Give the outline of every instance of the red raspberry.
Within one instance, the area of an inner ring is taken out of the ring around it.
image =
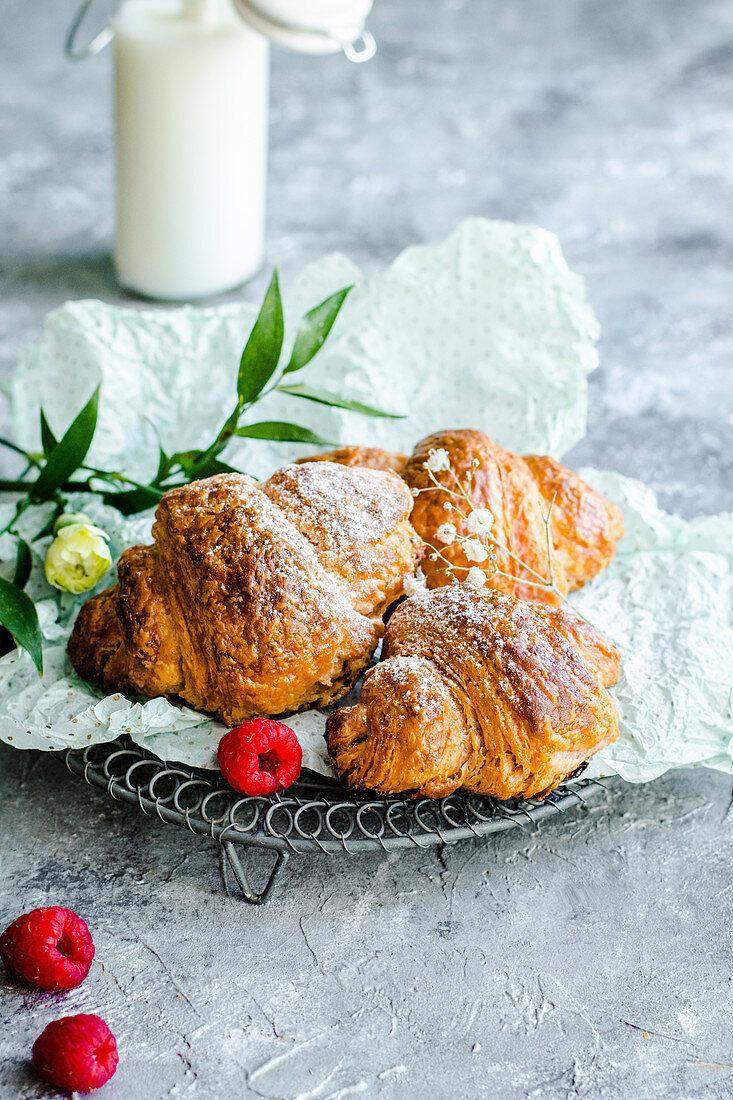
[[[61,1018],[49,1024],[34,1043],[32,1050],[32,1057],[36,1070],[43,1079],[61,1088],[74,1092],[88,1092],[105,1084],[113,1075],[119,1062],[116,1041],[107,1024],[98,1016],[91,1014],[79,1014]]]
[[[89,972],[95,951],[92,939],[86,924],[81,918],[68,909],[53,906],[36,909],[17,918],[0,936],[0,957],[11,974],[30,985],[52,991],[72,989],[82,983]]]
[[[246,721],[223,736],[218,746],[218,761],[225,780],[237,791],[252,796],[265,796],[288,787],[301,775],[302,749],[293,731],[282,723],[262,718],[257,718]]]

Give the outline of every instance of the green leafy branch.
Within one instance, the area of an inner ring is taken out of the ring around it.
[[[41,453],[28,452],[11,441],[0,439],[0,444],[22,456],[27,465],[17,480],[0,480],[0,491],[19,495],[14,516],[0,534],[10,532],[17,540],[17,559],[13,580],[0,579],[0,624],[22,648],[30,653],[40,674],[42,670],[42,639],[35,605],[24,589],[30,575],[31,551],[15,528],[27,507],[49,501],[55,506],[49,520],[35,537],[49,534],[65,507],[65,494],[81,491],[95,494],[127,516],[155,506],[166,491],[223,472],[237,472],[220,457],[234,438],[325,445],[331,442],[306,426],[284,421],[245,422],[251,409],[274,391],[302,401],[348,410],[373,417],[394,417],[389,413],[324,389],[290,381],[290,376],[303,370],[321,350],[352,287],[341,289],[304,315],[298,327],[289,360],[281,363],[285,329],[278,273],[275,269],[263,302],[240,359],[236,389],[236,404],[211,443],[203,449],[167,453],[160,445],[157,471],[149,483],[142,483],[119,471],[103,470],[86,462],[98,424],[99,386],[59,440],[54,434],[42,408],[40,412]]]

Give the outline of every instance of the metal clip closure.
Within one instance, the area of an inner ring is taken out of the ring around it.
[[[114,30],[109,23],[96,34],[86,46],[78,47],[77,41],[80,31],[95,0],[83,0],[81,5],[70,27],[65,43],[65,53],[72,60],[79,61],[100,53],[112,40],[114,36]]]
[[[275,19],[265,14],[255,0],[233,0],[236,9],[244,20],[275,41],[294,49],[306,52],[327,52],[340,49],[351,63],[364,63],[375,55],[377,47],[373,34],[362,28],[356,37],[348,40],[340,38],[326,30],[317,30]],[[100,53],[109,45],[114,36],[114,28],[108,23],[84,46],[77,45],[80,33],[95,0],[83,0],[81,5],[71,25],[65,41],[65,53],[72,60],[79,61]]]
[[[372,34],[364,28],[358,37],[352,41],[348,42],[342,43],[342,49],[345,56],[351,63],[363,63],[372,59],[376,53],[377,47],[376,42]]]
[[[377,45],[371,33],[362,27],[349,38],[342,37],[335,28],[314,27],[279,17],[267,8],[267,0],[233,0],[234,6],[244,21],[277,44],[299,52],[314,54],[342,51],[349,62],[362,63],[369,60],[376,54]]]

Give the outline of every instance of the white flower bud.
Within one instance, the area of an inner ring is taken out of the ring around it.
[[[90,591],[108,570],[112,560],[107,544],[108,537],[104,531],[90,523],[71,523],[60,527],[46,555],[45,572],[49,585],[75,594]]]
[[[55,520],[53,527],[53,534],[57,535],[60,529],[66,526],[75,525],[92,525],[92,520],[84,513],[64,513]]]
[[[439,541],[447,545],[452,543],[456,540],[457,532],[453,523],[444,523],[436,530],[436,536]]]
[[[451,467],[450,460],[447,451],[442,448],[430,450],[427,461],[423,464],[425,469],[431,472],[449,471]]]
[[[409,597],[417,596],[423,594],[427,591],[425,576],[419,568],[414,577],[408,577],[404,583],[404,588],[405,594]]]
[[[486,582],[486,577],[483,571],[477,567],[473,567],[469,569],[466,580],[468,584],[473,587],[480,588],[484,586]]]
[[[470,511],[467,520],[467,525],[470,533],[477,536],[488,535],[492,528],[494,521],[494,517],[492,513],[489,509],[483,508]]]
[[[478,562],[482,562],[486,560],[488,556],[488,550],[478,538],[466,539],[463,543],[463,551],[468,560]]]
[[[448,512],[452,511],[453,507],[452,503],[450,501],[446,501],[443,505],[443,509]]]

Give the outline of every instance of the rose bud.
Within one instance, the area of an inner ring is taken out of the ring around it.
[[[77,594],[91,590],[108,570],[112,560],[107,543],[109,536],[101,529],[89,522],[77,522],[80,516],[74,516],[69,524],[62,521],[66,518],[62,516],[55,524],[56,536],[47,553],[45,563],[45,572],[48,582],[56,588]]]

